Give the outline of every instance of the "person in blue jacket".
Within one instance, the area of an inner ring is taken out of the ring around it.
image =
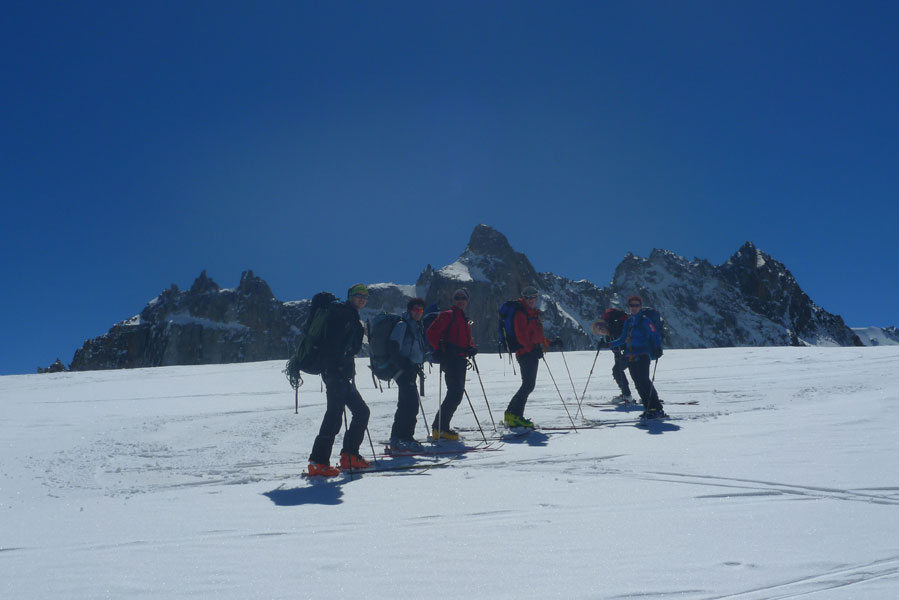
[[[419,407],[419,394],[416,385],[416,377],[423,377],[422,366],[425,359],[426,342],[421,321],[424,313],[425,301],[421,298],[414,298],[408,302],[406,311],[399,322],[393,328],[388,346],[396,364],[400,369],[399,375],[395,378],[398,390],[398,402],[390,437],[390,448],[392,452],[421,452],[423,448],[420,442],[414,439],[414,433]]]
[[[625,323],[621,337],[609,343],[611,348],[623,347],[628,361],[628,369],[635,384],[644,407],[644,411],[641,416],[642,419],[654,419],[667,417],[664,411],[656,389],[650,375],[650,365],[652,358],[658,358],[661,354],[661,333],[643,310],[642,297],[634,295],[628,298],[627,304],[631,314]]]

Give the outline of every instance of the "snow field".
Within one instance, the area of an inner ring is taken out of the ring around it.
[[[578,431],[547,431],[505,441],[498,452],[473,452],[429,471],[372,474],[313,484],[299,478],[326,405],[316,377],[306,377],[298,414],[280,362],[0,377],[0,591],[4,598],[336,598],[340,597],[547,598],[894,598],[899,596],[899,446],[899,348],[753,348],[667,351],[659,363],[655,382],[673,420],[644,430],[632,424],[641,407],[607,404],[618,391],[610,376],[611,355],[601,351],[587,391],[584,414],[607,425]],[[369,428],[379,453],[388,436],[396,401],[395,388],[376,391],[360,358],[357,385],[373,411]],[[480,355],[477,359],[496,423],[520,381],[498,356]],[[566,353],[576,392],[557,353],[546,359],[573,416],[594,359],[594,352]],[[547,428],[569,422],[544,363],[525,414]],[[477,376],[470,371],[467,389],[487,435],[494,436]],[[481,438],[464,398],[453,422],[473,445]],[[430,420],[437,404],[437,371],[428,378],[424,407]]]

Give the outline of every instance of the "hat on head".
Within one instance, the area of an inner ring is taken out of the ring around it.
[[[349,288],[347,294],[348,298],[355,296],[362,296],[367,297],[369,294],[367,287],[363,283],[359,283],[354,285]]]
[[[454,300],[456,296],[463,296],[467,299],[471,299],[468,291],[466,288],[462,287],[454,291],[453,296]]]
[[[538,290],[533,286],[526,286],[522,291],[522,298],[535,298],[539,296]]]

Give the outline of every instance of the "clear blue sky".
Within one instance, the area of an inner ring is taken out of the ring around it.
[[[0,190],[3,206],[0,374],[31,372],[60,356],[67,364],[84,340],[135,314],[171,282],[186,289],[203,268],[223,287],[236,286],[242,269],[254,269],[282,300],[306,298],[322,288],[341,292],[355,281],[412,283],[427,263],[440,267],[458,257],[476,223],[486,223],[502,231],[539,269],[606,285],[626,251],[645,256],[655,247],[721,264],[748,239],[788,266],[814,301],[856,326],[897,324],[899,180],[899,9],[896,2],[515,2],[5,2],[0,28]]]

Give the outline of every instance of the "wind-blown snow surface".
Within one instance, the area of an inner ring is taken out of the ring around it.
[[[0,382],[0,595],[4,598],[417,598],[732,598],[744,600],[794,597],[888,599],[899,598],[899,347],[871,348],[753,348],[668,351],[659,362],[656,383],[674,420],[646,430],[629,423],[639,409],[603,404],[615,394],[609,353],[601,352],[587,392],[586,417],[608,421],[608,426],[576,432],[548,431],[505,442],[498,451],[467,453],[445,466],[420,473],[371,474],[312,485],[299,477],[325,407],[317,378],[309,377],[301,392],[298,416],[279,362],[1,377]],[[483,379],[496,420],[519,383],[508,365],[495,356],[479,356]],[[563,425],[569,421],[543,363],[527,412],[539,425]],[[395,406],[395,390],[375,391],[360,359],[360,389],[372,408],[370,430],[377,444],[387,437]],[[595,353],[566,354],[578,395],[584,389]],[[574,394],[559,353],[547,359],[571,412],[575,412]],[[468,389],[483,426],[491,426],[476,376],[470,372]],[[479,441],[469,407],[464,401],[453,424],[466,429],[470,444]],[[436,402],[437,376],[428,379],[425,410],[431,418]]]

